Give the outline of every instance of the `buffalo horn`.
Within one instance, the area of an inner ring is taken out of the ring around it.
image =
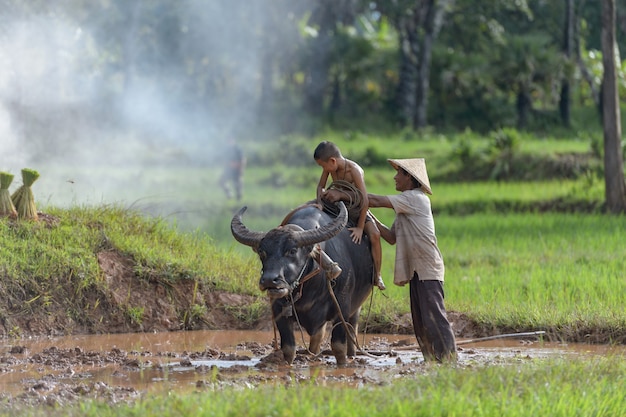
[[[240,243],[250,247],[257,248],[260,242],[266,234],[263,232],[259,232],[251,231],[243,224],[242,220],[242,216],[248,207],[244,206],[236,213],[231,221],[231,231],[235,239]]]
[[[338,234],[346,225],[348,217],[347,210],[343,202],[339,202],[338,204],[340,211],[336,218],[329,224],[317,229],[299,231],[294,233],[294,237],[299,247],[302,247],[328,240]]]

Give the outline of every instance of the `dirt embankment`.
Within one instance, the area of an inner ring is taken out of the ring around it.
[[[105,285],[75,292],[75,289],[60,289],[61,294],[47,294],[49,300],[54,300],[43,305],[37,300],[31,303],[11,297],[3,309],[0,330],[0,337],[55,336],[78,334],[97,334],[139,332],[162,332],[182,330],[271,330],[272,324],[269,309],[256,320],[240,320],[247,307],[259,299],[253,296],[235,294],[218,291],[205,285],[198,285],[192,280],[173,283],[156,277],[150,280],[137,278],[133,260],[113,250],[104,250],[97,255]],[[387,323],[368,323],[368,333],[412,334],[410,315],[405,315]],[[462,315],[451,312],[451,317],[459,336],[475,337],[481,334]]]
[[[1,316],[0,337],[39,336],[58,336],[76,334],[95,334],[141,332],[153,332],[206,329],[246,329],[232,312],[254,302],[255,297],[219,292],[190,280],[173,283],[158,277],[148,280],[136,276],[134,261],[114,250],[104,250],[97,255],[105,285],[93,286],[85,289],[59,288],[57,294],[45,294],[49,301],[44,304],[40,302],[41,297],[34,299],[26,295],[12,294],[0,309]],[[272,324],[260,319],[246,328],[261,328]]]
[[[269,330],[273,329],[269,308],[255,320],[242,320],[251,305],[259,301],[258,297],[221,292],[192,280],[171,282],[158,277],[148,280],[137,276],[134,261],[114,250],[104,250],[98,254],[98,259],[106,285],[82,290],[59,288],[60,294],[46,294],[48,302],[44,304],[39,296],[33,303],[24,298],[20,301],[12,294],[0,309],[0,337],[49,336],[146,332],[163,332],[183,330]],[[497,327],[475,323],[461,312],[448,311],[457,338],[474,338],[508,333],[546,330],[546,340],[559,341],[601,343],[626,343],[626,337],[607,330],[590,328],[556,329],[537,329]],[[367,333],[413,334],[410,313],[383,321],[370,318],[367,324]]]

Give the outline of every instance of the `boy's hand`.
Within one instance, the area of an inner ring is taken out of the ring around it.
[[[343,196],[341,192],[340,191],[335,189],[330,189],[332,190],[325,190],[322,194],[323,198],[331,203],[335,203],[339,201],[341,201],[342,196]]]
[[[348,228],[351,232],[351,237],[353,242],[357,244],[361,242],[363,231],[363,229],[358,227]]]

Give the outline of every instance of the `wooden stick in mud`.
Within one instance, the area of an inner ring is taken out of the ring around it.
[[[485,341],[508,338],[520,338],[534,336],[538,336],[542,335],[546,333],[545,331],[536,331],[532,332],[525,332],[505,334],[496,335],[478,338],[458,341],[456,343],[457,346],[462,345],[471,344]],[[408,345],[394,348],[393,350],[401,351],[406,350],[419,350],[419,345]]]

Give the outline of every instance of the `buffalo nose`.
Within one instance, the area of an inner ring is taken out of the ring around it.
[[[281,283],[284,283],[284,280],[281,275],[277,274],[263,274],[260,279],[259,285],[261,289],[274,288],[279,287]]]

